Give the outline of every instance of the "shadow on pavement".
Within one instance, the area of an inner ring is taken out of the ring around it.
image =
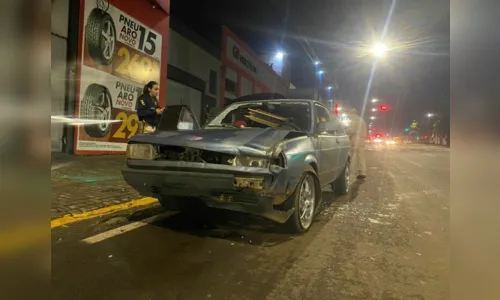
[[[239,243],[260,246],[272,247],[286,242],[301,236],[287,233],[284,226],[260,217],[238,212],[229,211],[204,207],[195,211],[181,212],[161,220],[153,223],[152,225],[178,232],[192,235],[200,237],[205,237],[228,240],[234,243]],[[325,210],[342,205],[354,200],[360,185],[354,184],[351,189],[351,193],[346,197],[341,197],[334,201],[333,192],[323,192],[324,201],[321,213]],[[329,213],[316,219],[310,230],[304,235],[313,238],[334,215]]]
[[[260,246],[272,246],[280,244],[292,239],[293,236],[284,234],[279,225],[265,219],[242,213],[209,208],[204,208],[198,210],[186,212],[181,212],[152,224],[153,225],[179,232],[201,237],[205,237],[228,240],[234,243],[241,243]]]
[[[301,236],[288,233],[283,225],[275,223],[266,219],[248,214],[204,207],[188,212],[172,212],[172,215],[150,224],[154,226],[193,236],[223,239],[235,243],[241,243],[251,245],[271,247],[281,244]],[[322,192],[323,204],[320,211],[311,228],[305,235],[313,238],[333,216],[340,207],[348,204],[357,198],[359,188],[365,181],[356,181],[351,187],[349,194],[345,196],[337,197],[330,190]],[[131,222],[137,222],[162,213],[164,209],[158,205],[144,209],[139,209],[131,213],[127,211],[103,218],[99,223],[111,226],[125,221]]]

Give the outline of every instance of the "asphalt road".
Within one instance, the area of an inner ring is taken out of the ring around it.
[[[310,232],[301,236],[291,236],[283,233],[271,223],[241,214],[214,212],[215,226],[199,226],[186,214],[165,214],[156,206],[122,212],[118,214],[84,221],[52,230],[52,299],[184,299],[188,300],[209,299],[263,300],[326,299],[357,300],[449,299],[449,149],[435,146],[407,145],[388,149],[367,150],[368,178],[364,183],[354,183],[350,195],[335,199],[327,187],[322,194],[328,202]]]

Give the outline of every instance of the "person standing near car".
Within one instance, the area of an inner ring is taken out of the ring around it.
[[[138,99],[138,103],[137,114],[140,122],[145,122],[143,132],[147,133],[154,132],[159,123],[161,115],[164,109],[165,108],[160,108],[158,103],[159,85],[156,81],[150,81],[146,86],[145,84],[142,95]]]
[[[362,117],[358,115],[356,109],[352,109],[345,111],[351,122],[348,131],[350,137],[352,157],[355,164],[355,170],[357,173],[357,179],[365,179],[367,174],[366,162],[364,152],[365,146],[365,142],[368,135],[368,131],[366,122],[364,121]]]

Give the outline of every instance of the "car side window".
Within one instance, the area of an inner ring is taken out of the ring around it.
[[[330,116],[331,121],[337,129],[335,133],[335,135],[340,136],[346,135],[346,134],[345,130],[340,121],[336,116],[334,116],[332,112],[328,111],[328,113]]]
[[[316,124],[331,122],[331,118],[328,111],[323,107],[319,105],[316,104],[315,106],[316,114]]]

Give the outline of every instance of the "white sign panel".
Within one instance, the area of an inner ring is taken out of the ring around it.
[[[113,6],[110,6],[108,13],[111,17],[116,28],[116,35],[117,41],[125,44],[154,58],[161,60],[162,36],[157,32],[149,28],[140,22]],[[89,5],[86,5],[86,9],[93,8]]]

